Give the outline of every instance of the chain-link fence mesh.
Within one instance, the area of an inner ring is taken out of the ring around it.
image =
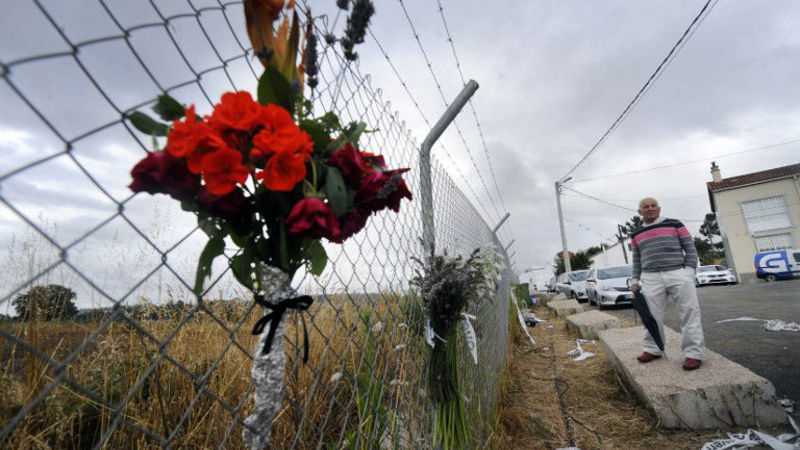
[[[1,443],[18,448],[126,448],[135,447],[240,448],[242,427],[253,406],[250,372],[256,338],[249,331],[263,313],[234,281],[225,258],[218,258],[206,293],[200,299],[192,293],[195,265],[206,238],[191,215],[165,196],[131,195],[129,171],[148,149],[164,145],[133,129],[123,118],[129,112],[148,109],[162,91],[206,114],[226,90],[254,90],[262,67],[252,56],[244,28],[242,3],[214,1],[121,1],[71,2],[30,0],[5,4],[0,22],[0,150],[0,241],[4,244],[0,274],[0,384]],[[408,285],[422,251],[419,203],[407,201],[399,214],[383,213],[342,246],[325,244],[331,260],[321,277],[298,273],[292,285],[317,299],[306,315],[310,345],[309,362],[302,362],[303,337],[298,313],[286,315],[286,397],[272,428],[271,445],[276,448],[430,448],[431,406],[425,392],[424,307]],[[498,292],[475,307],[479,362],[476,367],[464,350],[460,360],[473,444],[484,443],[490,433],[505,353],[511,271],[502,247],[475,207],[434,159],[433,192],[437,249],[458,255],[494,245],[502,256],[503,270]],[[314,112],[335,111],[344,121],[363,120],[375,131],[362,137],[361,147],[384,155],[392,167],[412,167],[405,180],[418,197],[418,144],[358,64],[347,64],[334,42],[320,48],[320,84],[313,94]],[[77,312],[58,307],[37,312],[37,296],[77,305]],[[332,33],[328,19],[316,21],[319,35]],[[30,306],[23,316],[18,313],[26,301]]]

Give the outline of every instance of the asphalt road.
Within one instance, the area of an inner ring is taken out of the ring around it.
[[[706,343],[708,348],[746,367],[771,381],[775,387],[778,398],[787,397],[800,403],[800,332],[776,331],[765,331],[762,321],[736,321],[717,323],[722,320],[747,316],[760,319],[781,319],[788,322],[800,322],[800,279],[771,283],[743,284],[731,286],[711,286],[699,288],[698,292]],[[666,312],[665,325],[680,333],[680,323],[674,305],[669,305]],[[606,310],[605,312],[631,317],[634,313],[631,308]],[[584,309],[597,309],[585,303]]]

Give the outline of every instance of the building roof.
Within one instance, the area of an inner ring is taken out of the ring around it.
[[[714,202],[712,192],[717,191],[730,189],[790,177],[796,175],[800,175],[800,163],[751,173],[722,179],[718,182],[707,182],[707,188],[712,209],[712,211],[716,211]]]

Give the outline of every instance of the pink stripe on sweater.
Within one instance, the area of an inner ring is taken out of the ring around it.
[[[637,246],[645,240],[658,237],[671,236],[678,236],[674,227],[658,227],[653,229],[646,231],[635,236],[632,240],[633,244]],[[688,234],[688,230],[686,233]]]
[[[680,238],[686,237],[690,236],[690,234],[686,227],[681,227],[677,229],[677,236]]]

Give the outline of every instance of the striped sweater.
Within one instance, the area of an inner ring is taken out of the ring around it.
[[[687,229],[678,219],[660,218],[634,231],[631,236],[631,243],[633,254],[632,279],[637,282],[642,272],[649,272],[666,271],[686,267],[697,269],[698,258],[692,237]]]

